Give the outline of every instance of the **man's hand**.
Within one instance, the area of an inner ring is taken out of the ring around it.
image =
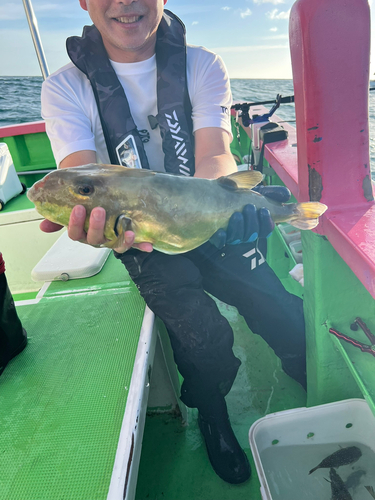
[[[275,226],[268,209],[264,208],[257,210],[254,205],[249,204],[244,207],[243,212],[235,212],[231,217],[228,224],[227,230],[221,229],[215,232],[209,241],[219,249],[223,248],[227,243],[232,245],[249,242],[253,242],[258,238],[266,238],[270,236]],[[282,203],[289,201],[291,194],[287,188],[282,186],[263,186],[261,185],[253,189],[263,195]]]
[[[89,227],[86,235],[84,227],[86,216],[86,210],[82,205],[78,205],[73,208],[70,218],[68,229],[68,235],[73,240],[88,244],[92,246],[99,247],[108,241],[104,235],[104,230],[106,218],[106,214],[104,209],[100,207],[94,208],[90,214]],[[145,252],[151,252],[153,248],[152,244],[147,242],[134,244],[135,233],[131,231],[127,231],[122,235],[122,239],[119,245],[113,249],[119,253],[124,253],[132,247]],[[45,219],[40,225],[40,229],[45,232],[52,232],[60,230],[63,227]]]

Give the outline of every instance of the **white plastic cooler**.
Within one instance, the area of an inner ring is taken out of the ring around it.
[[[0,143],[0,211],[8,201],[23,192],[24,188],[18,178],[7,144],[4,143]]]

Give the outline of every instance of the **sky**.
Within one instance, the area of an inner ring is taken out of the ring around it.
[[[230,78],[273,78],[288,79],[292,78],[288,36],[289,12],[295,0],[168,0],[166,7],[179,16],[186,24],[188,44],[202,45],[219,54],[223,59],[228,70]],[[32,0],[33,5],[50,73],[55,71],[69,61],[65,49],[65,41],[68,36],[81,34],[83,26],[92,23],[87,13],[80,8],[78,0]],[[41,75],[24,11],[22,0],[0,0],[0,76],[37,76]],[[370,74],[375,75],[375,8],[371,10],[373,30],[373,44]],[[370,0],[370,6],[373,2],[375,7],[375,0]]]

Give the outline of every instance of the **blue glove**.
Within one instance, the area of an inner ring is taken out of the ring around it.
[[[243,212],[236,212],[232,214],[228,224],[227,230],[220,229],[208,240],[219,249],[223,248],[226,245],[231,244],[231,245],[249,242],[253,242],[258,238],[266,238],[270,236],[275,226],[268,209],[264,208],[256,209],[255,205],[249,204],[244,207]],[[280,203],[285,203],[289,201],[291,194],[288,188],[281,186],[266,186],[260,185],[252,189],[260,194]]]

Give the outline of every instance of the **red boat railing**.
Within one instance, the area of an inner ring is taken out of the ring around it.
[[[290,23],[290,41],[293,71],[297,130],[285,123],[281,124],[290,132],[287,140],[265,145],[264,157],[299,201],[319,201],[329,206],[316,231],[326,236],[339,254],[375,299],[375,213],[374,190],[370,172],[368,110],[370,48],[370,14],[367,0],[353,0],[344,3],[340,0],[297,0],[292,9]]]
[[[35,122],[30,122],[26,123],[0,127],[0,137],[4,138],[7,137],[23,135],[35,133],[45,132],[45,121],[37,121]]]

